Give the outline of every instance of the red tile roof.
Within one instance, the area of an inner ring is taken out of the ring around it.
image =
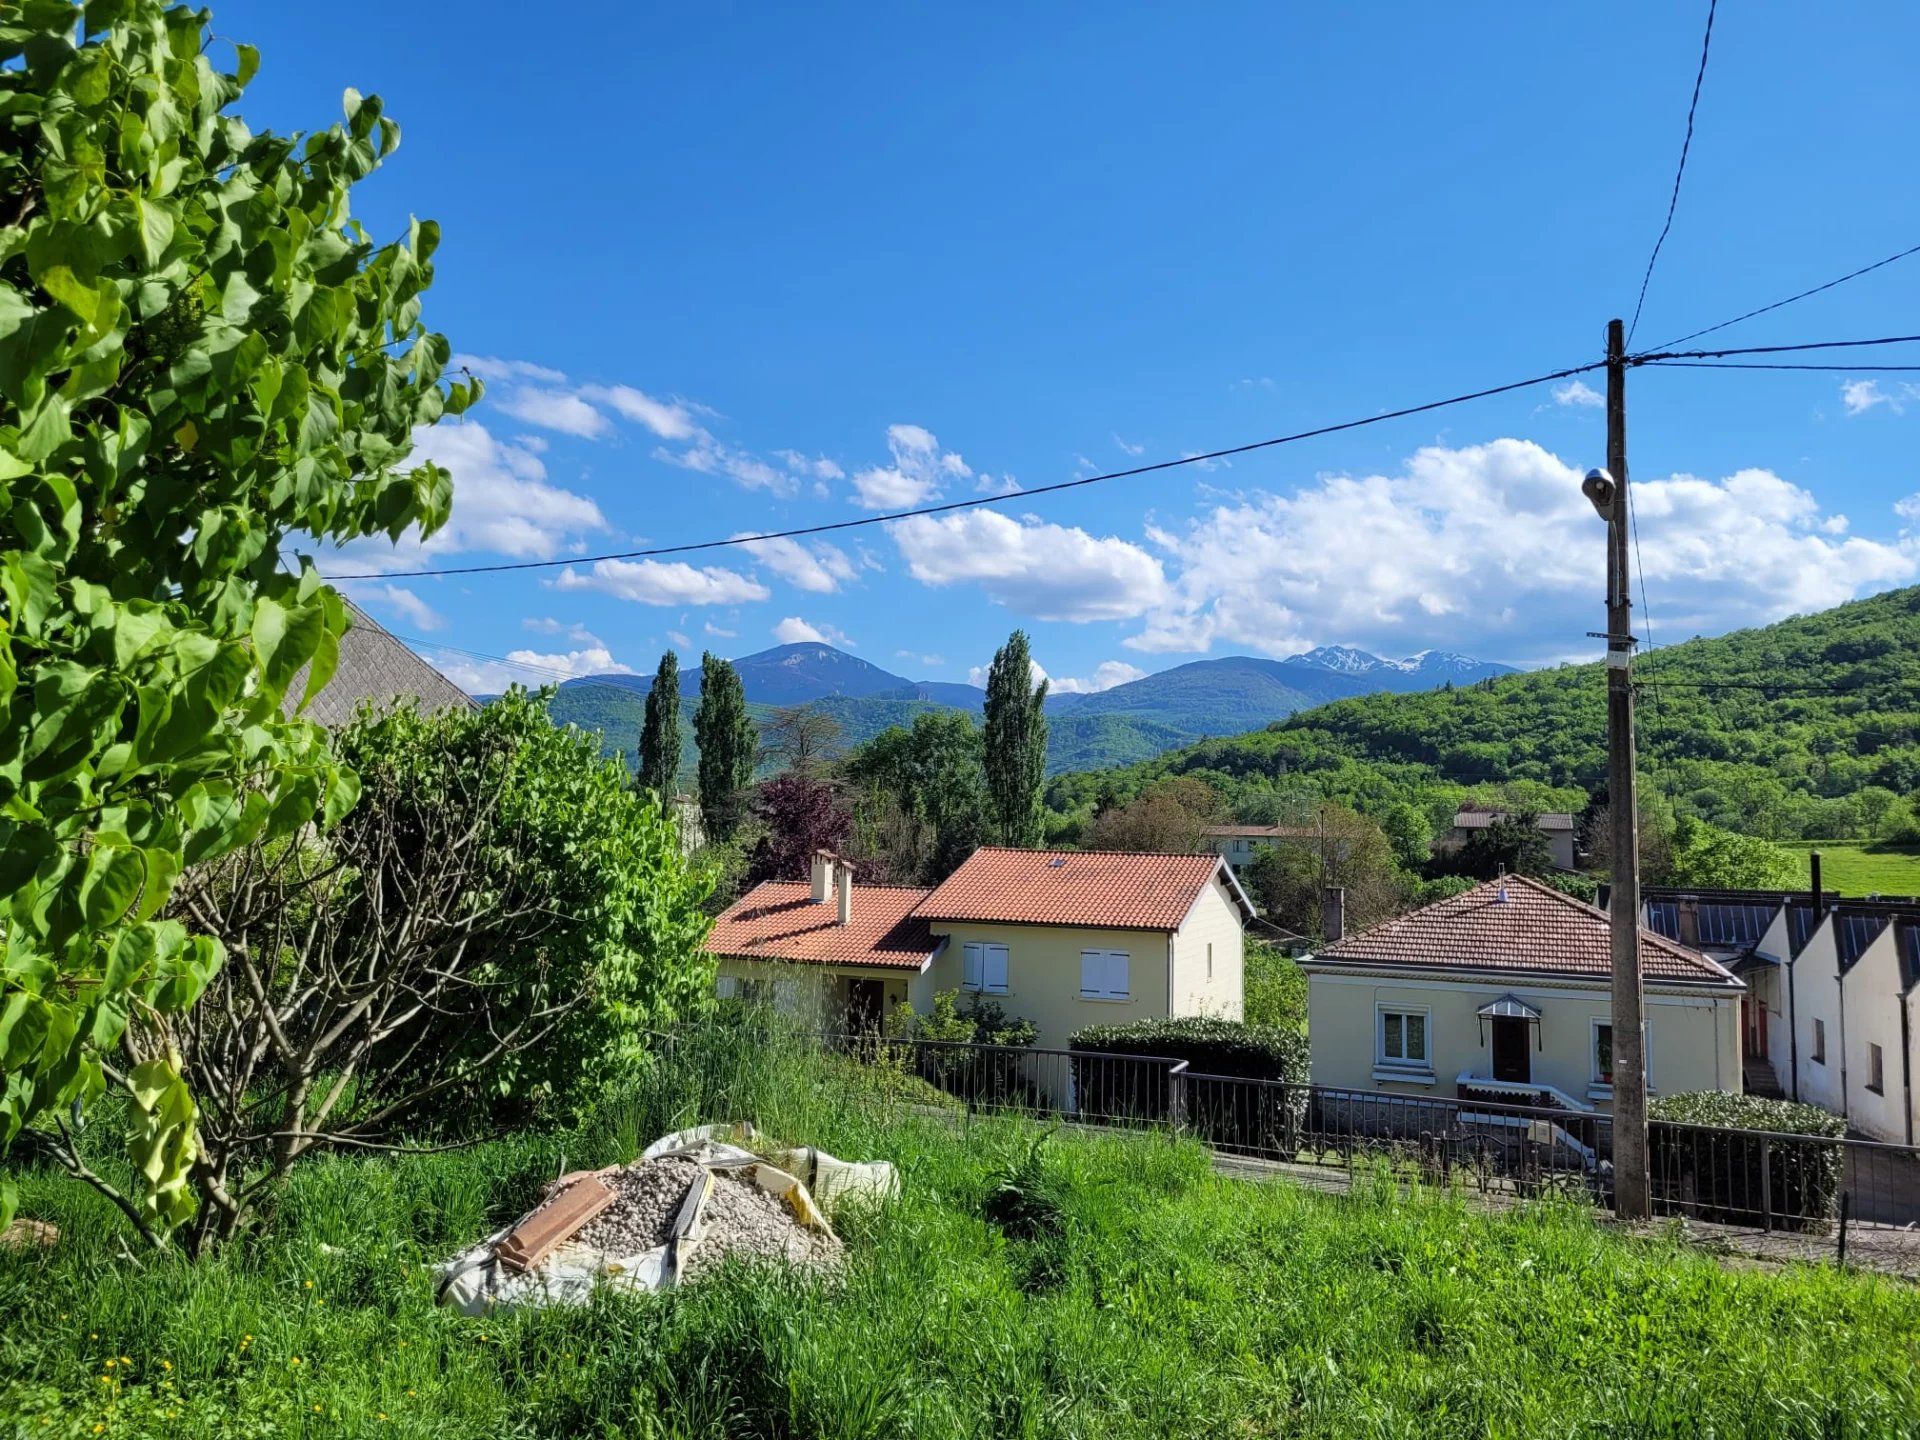
[[[1148,854],[1094,851],[1049,852],[981,847],[931,894],[917,913],[930,922],[1018,923],[1167,931],[1177,930],[1201,893],[1225,865],[1215,854]]]
[[[704,946],[708,952],[722,957],[921,970],[939,946],[923,919],[911,913],[931,893],[924,888],[854,885],[850,925],[839,924],[837,900],[814,902],[807,882],[764,882],[741,898],[718,918]]]
[[[1409,965],[1449,969],[1505,970],[1597,976],[1611,974],[1609,921],[1606,913],[1525,876],[1513,875],[1483,883],[1461,894],[1398,917],[1324,947],[1311,958],[1315,961]],[[1639,933],[1643,976],[1650,981],[1732,983],[1731,973],[1709,958],[1641,927]]]

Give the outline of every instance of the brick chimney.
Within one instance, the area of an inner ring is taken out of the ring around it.
[[[832,852],[823,848],[815,851],[811,858],[810,882],[811,898],[815,903],[827,903],[832,899],[834,887],[835,857]]]
[[[1343,938],[1345,925],[1345,893],[1343,887],[1326,887],[1323,891],[1321,909],[1321,924],[1323,943],[1332,944]]]
[[[1678,942],[1685,947],[1697,950],[1700,946],[1700,903],[1697,896],[1686,895],[1678,899]]]
[[[838,923],[843,926],[850,924],[852,914],[853,868],[843,860],[839,863],[837,875],[838,885]]]

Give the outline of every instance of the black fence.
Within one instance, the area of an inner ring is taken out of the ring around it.
[[[1404,1163],[1435,1183],[1462,1185],[1492,1196],[1577,1195],[1607,1207],[1613,1200],[1613,1128],[1609,1114],[1446,1097],[1409,1096],[1200,1073],[1171,1058],[870,1037],[831,1037],[832,1045],[923,1079],[965,1112],[1043,1114],[1082,1124],[1170,1128],[1194,1135],[1220,1153],[1288,1166],[1341,1167],[1382,1160]],[[1920,1271],[1920,1148],[1861,1140],[1719,1128],[1655,1120],[1648,1127],[1654,1213],[1780,1237],[1786,1254],[1840,1254],[1854,1243],[1858,1259],[1891,1261],[1891,1268]]]

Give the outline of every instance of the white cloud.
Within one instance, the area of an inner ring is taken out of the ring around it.
[[[1848,416],[1858,416],[1884,404],[1891,413],[1903,413],[1909,402],[1920,397],[1920,384],[1902,383],[1886,388],[1877,380],[1851,380],[1843,383],[1841,389],[1842,403]]]
[[[1597,391],[1578,379],[1572,379],[1565,384],[1554,388],[1551,393],[1556,404],[1563,407],[1596,408],[1604,405],[1604,397]]]
[[[825,457],[810,458],[799,452],[788,448],[773,452],[787,468],[797,474],[824,481],[844,478],[846,472],[838,463]]]
[[[737,638],[738,632],[718,626],[711,622],[703,622],[703,632],[711,637],[730,639]]]
[[[667,635],[668,640],[679,650],[692,650],[694,642],[685,633],[677,630],[668,630]]]
[[[1206,652],[1216,644],[1274,655],[1294,654],[1330,637],[1395,654],[1433,645],[1519,661],[1545,661],[1589,652],[1584,634],[1599,624],[1604,584],[1604,534],[1578,489],[1581,472],[1532,442],[1504,438],[1486,445],[1418,450],[1396,476],[1327,476],[1289,496],[1255,493],[1198,515],[1181,532],[1149,531],[1177,567],[1168,600],[1126,644],[1150,652]],[[1635,481],[1634,492],[1655,640],[1710,633],[1825,608],[1884,585],[1910,580],[1920,568],[1920,545],[1832,536],[1813,494],[1767,470],[1745,470],[1717,482],[1684,475]]]
[[[771,592],[754,578],[720,567],[695,567],[683,562],[600,560],[585,574],[567,566],[552,583],[561,590],[598,590],[624,600],[657,606],[734,604],[769,599]]]
[[[782,619],[773,629],[773,635],[781,644],[818,643],[853,649],[855,643],[842,632],[829,625],[816,625],[796,616],[790,616]]]
[[[725,445],[703,430],[698,433],[692,445],[678,452],[661,446],[653,452],[656,459],[699,473],[727,477],[750,489],[766,489],[777,495],[791,496],[797,488],[795,477],[770,465],[748,452]]]
[[[1004,495],[1018,493],[1022,488],[1016,478],[1010,474],[1003,474],[997,477],[991,474],[983,473],[978,477],[975,488],[981,492],[996,495]]]
[[[805,545],[791,538],[772,538],[757,541],[741,547],[797,588],[814,593],[834,593],[842,584],[853,582],[857,572],[848,557],[834,545],[823,543]]]
[[[415,429],[413,460],[437,462],[452,474],[453,506],[451,520],[424,543],[410,534],[396,546],[381,538],[353,542],[331,559],[330,574],[365,573],[465,551],[487,550],[517,558],[548,559],[583,543],[586,534],[609,528],[603,515],[593,500],[549,484],[542,459],[525,447],[500,441],[480,423],[468,420]]]
[[[493,408],[530,424],[583,438],[596,438],[608,432],[611,427],[605,416],[577,394],[554,389],[535,387],[518,387],[490,400]]]
[[[990,666],[984,665],[969,666],[968,683],[978,688],[985,688],[990,672]],[[1051,682],[1048,674],[1039,663],[1029,658],[1031,682],[1036,685],[1042,682]]]
[[[855,503],[870,509],[893,509],[915,505],[938,495],[945,480],[970,478],[973,472],[958,453],[941,451],[937,437],[923,426],[907,423],[890,424],[886,435],[893,464],[868,468],[854,474]]]
[[[936,654],[923,654],[907,649],[901,649],[895,651],[895,658],[914,661],[926,667],[937,668],[945,665],[946,661],[943,656]]]
[[[1905,521],[1915,524],[1920,524],[1920,491],[1898,500],[1893,507],[1895,514]]]
[[[1132,681],[1142,679],[1148,674],[1146,670],[1123,661],[1109,660],[1097,666],[1092,676],[1085,679],[1059,677],[1052,679],[1051,688],[1059,693],[1098,693]]]
[[[1111,435],[1117,447],[1125,454],[1132,457],[1138,457],[1144,454],[1145,444],[1128,442],[1116,432]]]
[[[391,610],[414,628],[430,632],[442,628],[445,623],[444,618],[416,593],[397,585],[389,585],[377,587],[356,587],[352,596],[358,601]]]
[[[642,425],[663,440],[678,441],[691,438],[700,430],[686,404],[680,401],[662,401],[628,385],[585,385],[577,393],[584,400],[602,404],[624,418]]]
[[[455,354],[450,362],[455,370],[466,369],[482,379],[493,383],[534,381],[548,383],[564,383],[568,377],[562,371],[530,362],[464,354]]]
[[[552,617],[529,617],[522,620],[522,628],[534,633],[563,636],[577,645],[588,646],[600,646],[604,643],[582,624],[565,622]]]
[[[1166,602],[1168,595],[1162,563],[1136,544],[1114,537],[1096,537],[1080,529],[980,509],[946,516],[915,516],[895,523],[888,528],[916,580],[936,586],[976,582],[993,600],[1036,619],[1078,621],[1123,619],[1141,615]]]
[[[471,694],[497,694],[516,684],[532,690],[568,679],[603,674],[634,674],[631,668],[615,660],[607,648],[595,646],[562,653],[546,653],[525,649],[510,650],[505,658],[495,660],[443,652],[440,658],[430,662],[463,690]]]

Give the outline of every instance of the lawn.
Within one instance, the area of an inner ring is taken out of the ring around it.
[[[267,1234],[198,1265],[149,1255],[130,1265],[108,1208],[51,1175],[25,1175],[27,1210],[58,1221],[66,1236],[51,1254],[0,1258],[0,1425],[21,1436],[977,1436],[1890,1436],[1920,1427],[1920,1288],[1825,1268],[1729,1269],[1673,1240],[1625,1241],[1566,1204],[1489,1217],[1449,1194],[1405,1194],[1384,1179],[1347,1198],[1218,1178],[1198,1146],[1157,1136],[1083,1136],[1013,1119],[954,1124],[849,1095],[834,1073],[735,1086],[739,1107],[848,1156],[887,1156],[902,1168],[905,1196],[889,1209],[843,1221],[852,1265],[838,1284],[735,1269],[677,1294],[473,1320],[434,1307],[426,1266],[517,1211],[557,1168],[626,1154],[640,1131],[717,1104],[709,1077],[668,1076],[656,1094],[616,1108],[585,1134],[507,1140],[467,1152],[413,1159],[319,1159],[299,1169]]]
[[[1822,858],[1822,886],[1851,898],[1877,894],[1908,896],[1920,894],[1920,846],[1861,841],[1821,841],[1779,842],[1801,858],[1803,876],[1811,884],[1807,854],[1818,849]]]

